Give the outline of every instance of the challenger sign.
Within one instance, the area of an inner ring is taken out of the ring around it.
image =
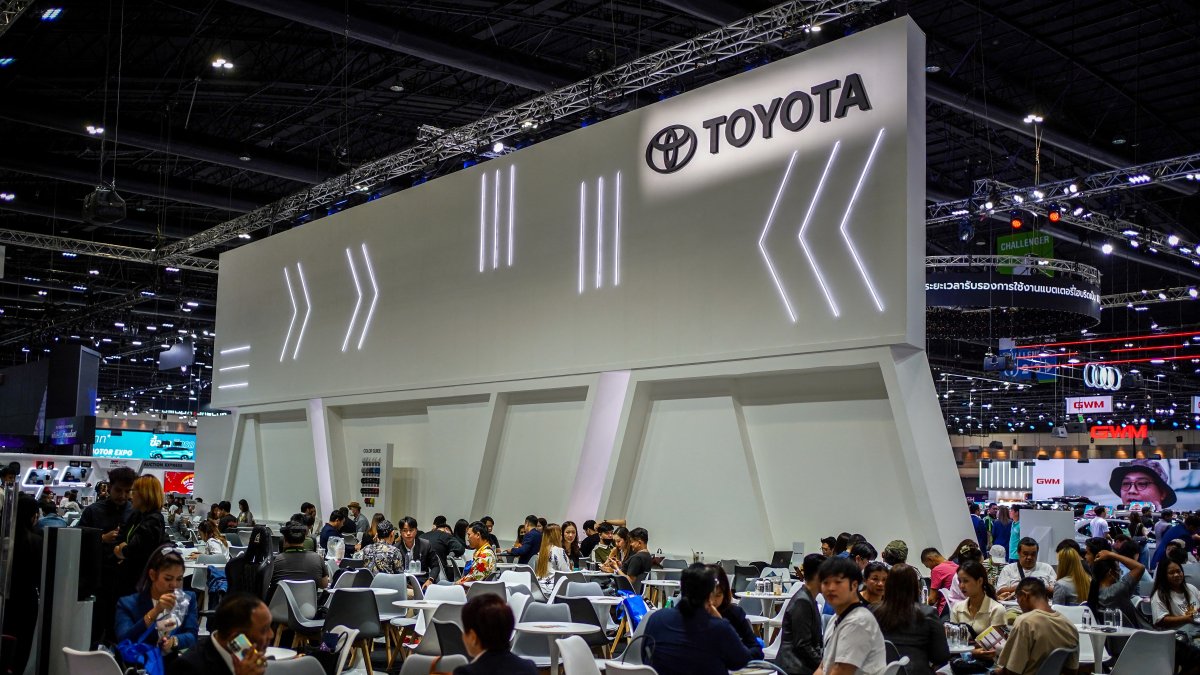
[[[1113,412],[1113,396],[1095,396],[1093,397],[1069,397],[1065,399],[1066,403],[1066,411],[1068,415],[1077,413],[1100,412],[1108,413]]]

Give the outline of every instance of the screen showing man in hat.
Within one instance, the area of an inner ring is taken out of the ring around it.
[[[1114,493],[1118,495],[1122,503],[1143,502],[1151,504],[1158,510],[1172,506],[1177,502],[1177,496],[1170,486],[1167,477],[1167,472],[1163,462],[1145,459],[1138,459],[1116,468],[1112,471],[1109,484]]]

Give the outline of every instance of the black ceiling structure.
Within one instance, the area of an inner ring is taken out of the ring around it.
[[[415,1],[223,0],[171,3],[154,0],[109,0],[105,2],[36,2],[0,38],[0,191],[0,230],[156,250],[419,142],[429,129],[453,129],[765,9],[767,0],[523,0]],[[1200,59],[1200,6],[1188,0],[888,0],[823,27],[698,70],[588,111],[540,125],[519,141],[536,142],[577,128],[582,121],[621,113],[906,14],[927,34],[927,191],[931,201],[966,199],[980,178],[1026,186],[1200,152]],[[207,272],[8,244],[0,291],[0,366],[37,359],[58,339],[86,342],[106,355],[100,389],[106,405],[195,411],[208,403],[217,275]],[[1076,377],[1025,387],[1005,381],[965,388],[950,381],[981,374],[982,358],[1003,334],[987,340],[935,339],[928,344],[950,429],[980,432],[1061,418],[1061,397],[1081,389]],[[1200,284],[1200,263],[1158,254],[1069,225],[1029,221],[1055,238],[1055,257],[1099,267],[1104,295]],[[1181,180],[1088,196],[1076,205],[1194,242],[1200,237],[1200,181]],[[1199,304],[1186,300],[1106,309],[1090,337],[1200,332]],[[1200,355],[1140,367],[1148,383],[1133,396],[1146,410],[1163,409],[1200,390]],[[929,254],[995,254],[995,236],[1012,231],[1005,219],[972,219],[968,237],[958,222],[929,227]],[[93,226],[81,218],[82,198],[108,182],[127,200],[128,218],[113,225]],[[187,372],[158,372],[154,357],[163,345],[195,335],[199,363]],[[463,166],[461,156],[374,190],[385,194]],[[204,259],[247,241],[243,237],[194,253]],[[1025,115],[1042,115],[1040,149]],[[253,233],[254,240],[299,224],[293,220]],[[351,193],[344,208],[372,197]],[[54,7],[63,10],[52,22],[41,18]],[[1181,339],[1173,355],[1188,355]]]

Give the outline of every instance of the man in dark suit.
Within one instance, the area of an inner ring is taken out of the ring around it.
[[[509,640],[516,622],[512,611],[501,597],[493,594],[485,594],[472,599],[462,608],[463,640],[472,660],[469,664],[456,668],[453,675],[536,675],[538,671],[533,662],[515,655],[511,652]]]
[[[271,615],[267,605],[249,593],[235,591],[225,597],[217,609],[211,625],[213,631],[211,635],[202,639],[197,645],[169,664],[165,675],[265,675],[267,662],[265,657],[266,649],[272,636]],[[228,645],[242,634],[248,639],[252,647],[245,655],[244,660],[229,652]]]
[[[534,515],[528,515],[525,520],[525,524],[526,532],[522,541],[518,546],[514,546],[508,553],[517,557],[520,564],[528,564],[531,557],[539,553],[541,545],[542,532],[538,528],[538,517]]]
[[[427,587],[439,580],[442,575],[442,561],[435,552],[431,542],[418,536],[419,531],[417,521],[412,516],[406,516],[400,520],[400,541],[396,544],[403,558],[403,565],[406,570],[411,562],[416,561],[420,563],[421,571],[428,574],[423,587]]]
[[[444,570],[447,566],[446,560],[452,556],[462,557],[466,551],[463,542],[454,537],[452,531],[447,523],[443,522],[432,530],[419,535],[419,538],[429,542],[434,553],[442,564]]]
[[[783,619],[781,639],[775,664],[791,675],[810,675],[820,666],[823,654],[823,625],[821,615],[814,598],[820,591],[818,569],[827,558],[820,554],[809,554],[803,559],[801,571],[804,583],[790,601]]]

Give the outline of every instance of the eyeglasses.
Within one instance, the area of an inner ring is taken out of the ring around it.
[[[1133,490],[1144,491],[1151,487],[1154,483],[1150,481],[1123,481],[1120,485],[1121,490]]]

